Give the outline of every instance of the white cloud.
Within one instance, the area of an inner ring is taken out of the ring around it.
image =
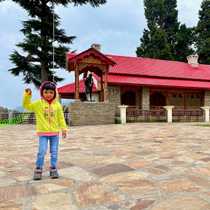
[[[17,12],[19,9],[19,11],[22,10],[18,5],[10,0],[6,0],[6,1],[1,2],[0,9],[0,13],[4,15],[8,15],[15,11]]]
[[[146,25],[144,14],[143,1],[135,0],[117,0],[113,1],[107,1],[107,4],[103,5],[98,8],[93,8],[89,6],[77,7],[72,7],[64,8],[60,7],[56,10],[62,18],[62,27],[65,28],[68,34],[74,35],[78,36],[71,48],[80,51],[84,50],[90,47],[91,43],[97,42],[102,45],[102,51],[106,53],[113,53],[135,55],[136,46],[137,46],[141,35],[143,30]]]
[[[182,23],[184,23],[188,26],[195,26],[197,24],[198,18],[198,11],[200,10],[201,6],[201,4],[202,0],[189,0],[185,1],[183,0],[179,0],[177,1],[178,5],[179,19]]]

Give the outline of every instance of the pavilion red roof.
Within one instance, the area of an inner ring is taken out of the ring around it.
[[[79,61],[91,55],[97,57],[105,63],[106,63],[112,66],[116,64],[114,61],[99,51],[94,48],[89,48],[89,49],[82,52],[78,54],[72,53],[68,53],[67,55],[67,59],[68,63],[72,63],[76,61]]]

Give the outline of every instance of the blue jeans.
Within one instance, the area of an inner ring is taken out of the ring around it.
[[[39,139],[39,148],[37,156],[36,165],[36,167],[42,168],[44,164],[44,160],[46,152],[47,152],[48,144],[48,139],[50,144],[51,162],[51,167],[57,167],[57,157],[58,153],[59,137],[58,135],[55,136],[40,136]]]

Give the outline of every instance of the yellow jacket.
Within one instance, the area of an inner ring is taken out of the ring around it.
[[[50,104],[42,98],[33,102],[31,102],[31,95],[26,92],[24,92],[23,101],[23,107],[28,110],[34,112],[36,117],[36,130],[38,134],[41,133],[56,133],[62,130],[67,130],[67,126],[64,118],[64,114],[62,108],[62,107],[58,100],[56,99]]]

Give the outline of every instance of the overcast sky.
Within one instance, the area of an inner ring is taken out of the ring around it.
[[[139,40],[142,35],[143,30],[146,26],[146,21],[144,15],[144,9],[143,0],[107,0],[107,3],[99,8],[93,8],[87,5],[86,6],[74,7],[70,4],[67,8],[57,7],[56,11],[61,18],[61,27],[64,28],[68,35],[74,35],[77,37],[72,45],[68,46],[73,50],[80,52],[89,48],[92,43],[100,43],[102,46],[102,52],[104,53],[135,56],[136,47],[139,45]],[[9,68],[13,67],[12,63],[9,60],[9,56],[15,48],[15,44],[22,41],[23,37],[19,30],[23,27],[20,21],[27,20],[27,15],[24,10],[14,3],[9,0],[6,1],[0,4],[0,24],[1,28],[0,35],[0,105],[9,108],[13,108],[21,106],[22,94],[25,87],[30,87],[33,91],[33,99],[36,99],[40,96],[33,86],[34,85],[25,85],[22,80],[22,76],[15,77],[8,72]],[[188,26],[193,26],[197,24],[198,18],[198,13],[202,0],[177,0],[178,4],[179,17],[179,21],[186,24]],[[73,80],[71,75],[63,70],[60,70],[56,73],[66,79],[61,83],[58,86],[72,82]]]

